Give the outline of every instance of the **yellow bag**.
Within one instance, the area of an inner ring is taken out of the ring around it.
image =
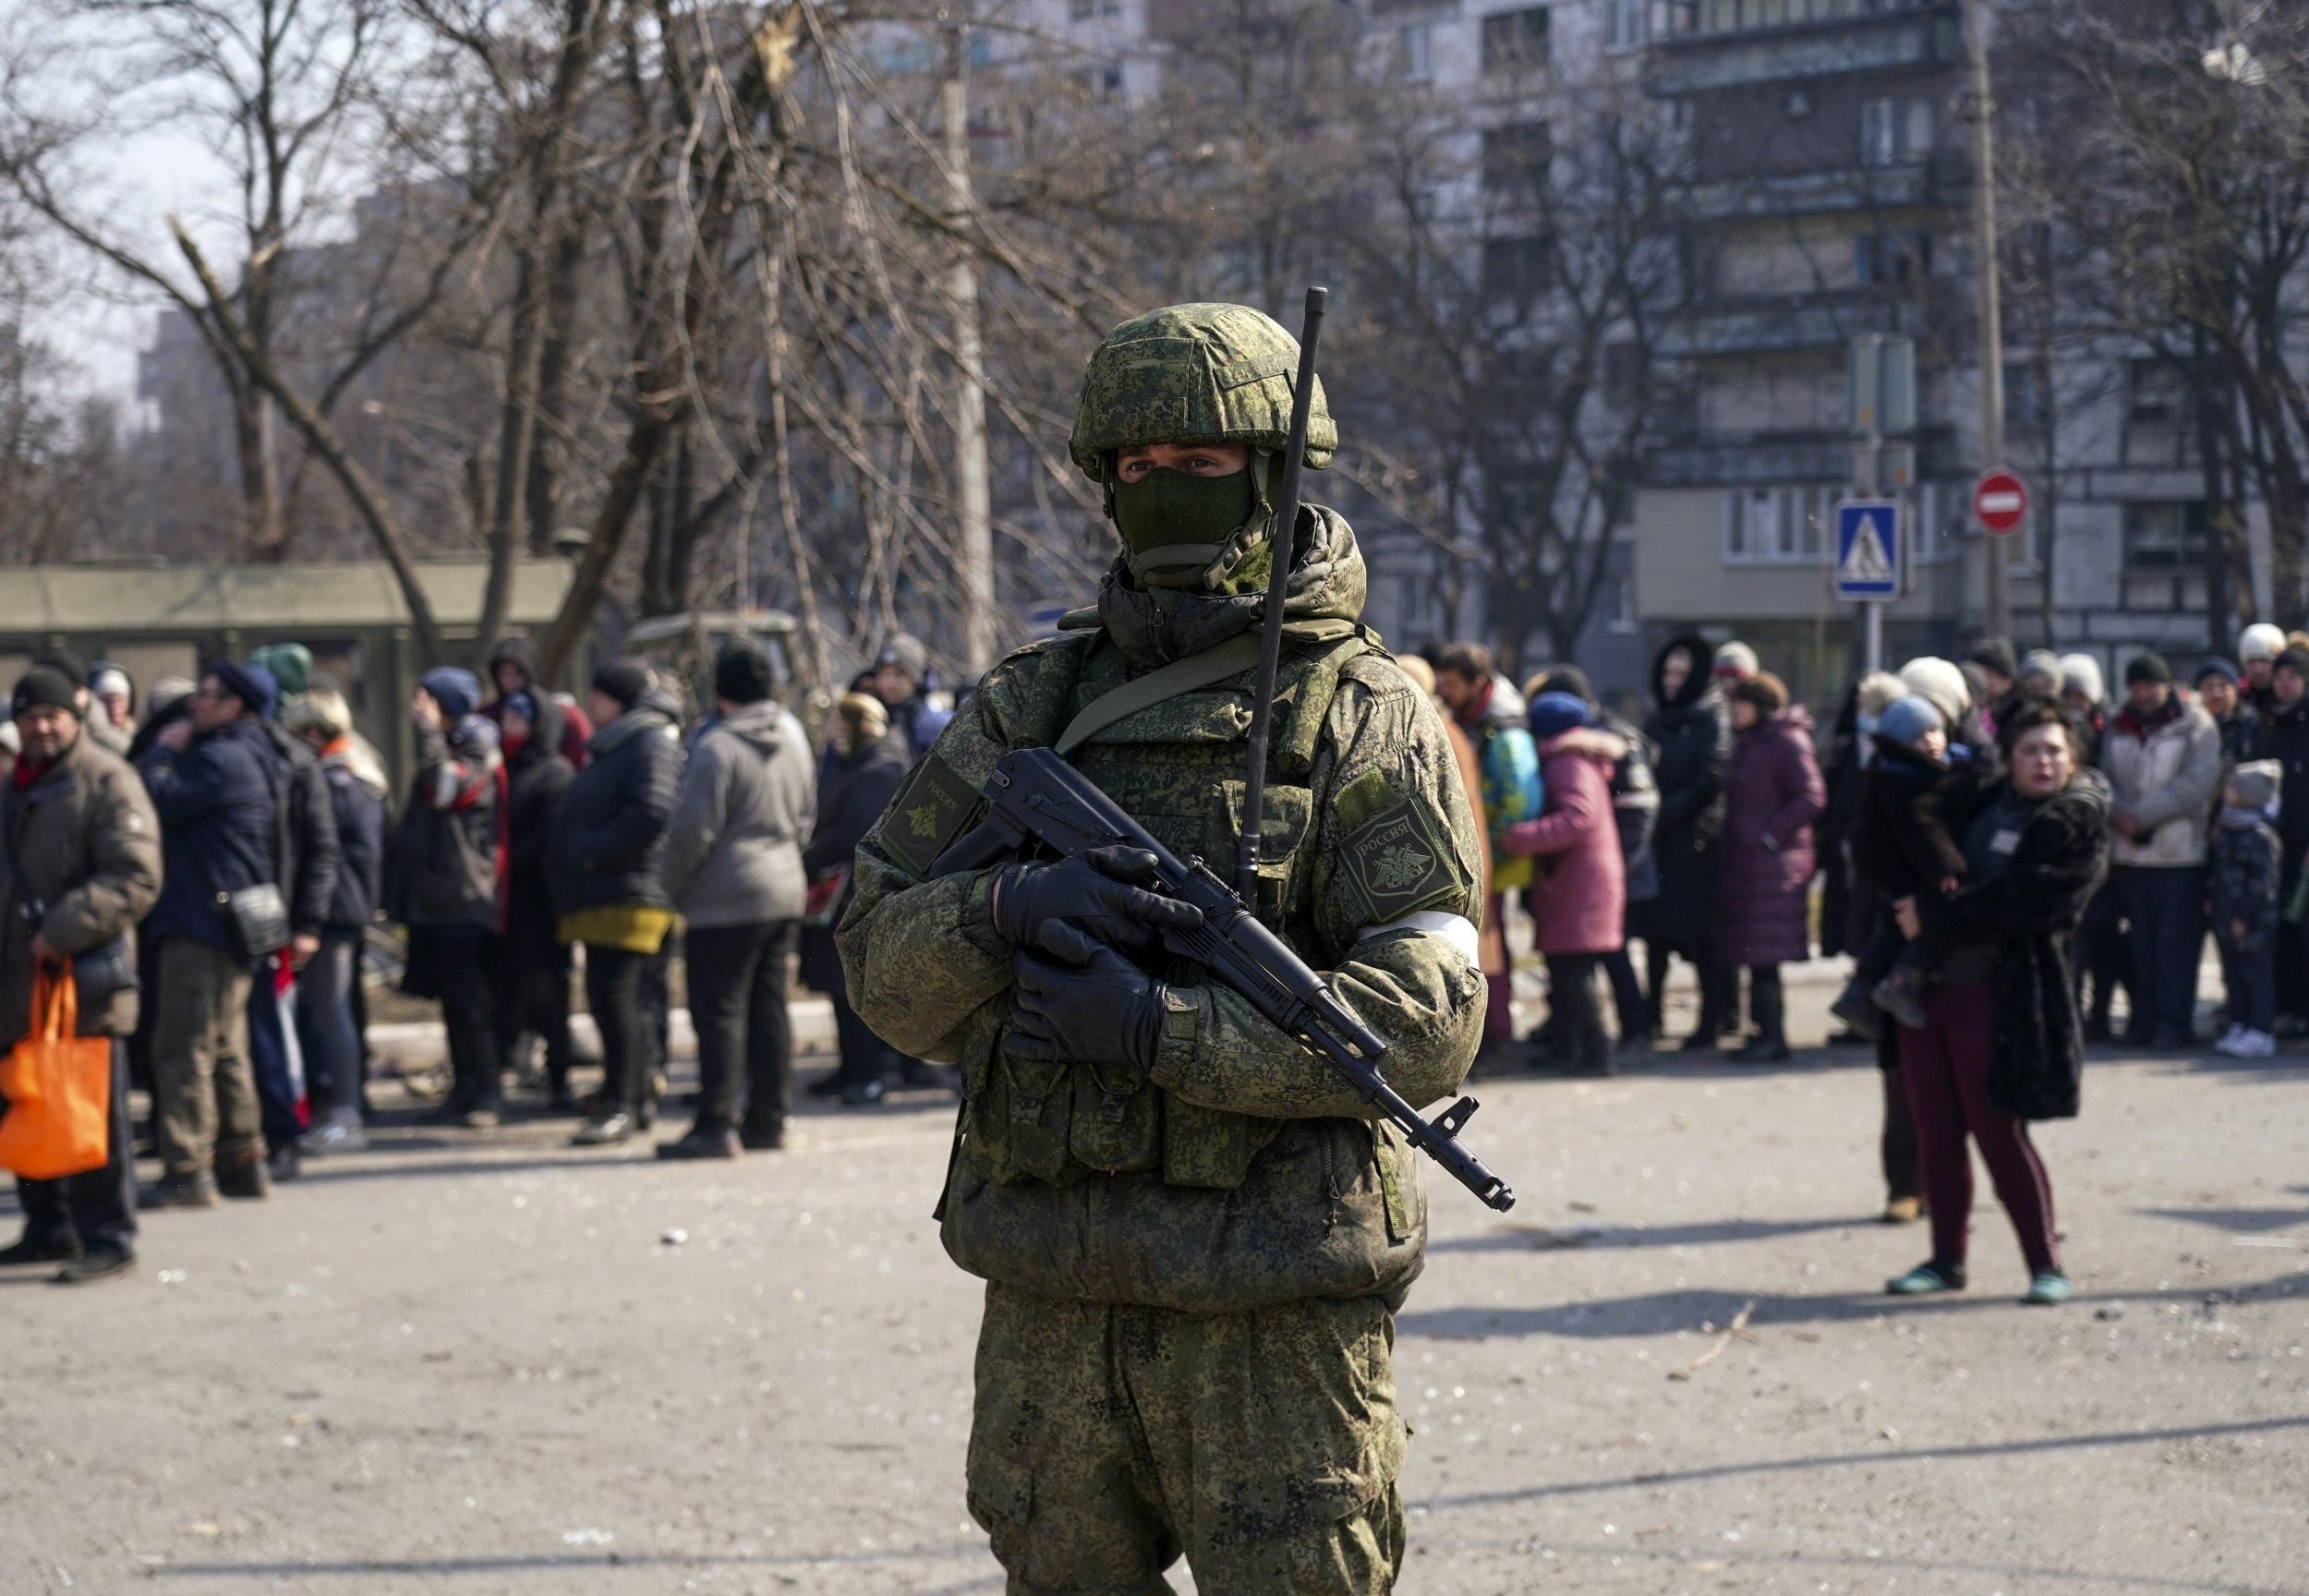
[[[0,1064],[0,1097],[6,1105],[0,1116],[0,1167],[28,1179],[53,1179],[102,1167],[107,1162],[112,1042],[108,1037],[78,1037],[77,990],[68,962],[52,973],[43,961],[33,981],[30,1029]]]

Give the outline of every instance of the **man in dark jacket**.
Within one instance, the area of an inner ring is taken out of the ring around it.
[[[1711,673],[1713,652],[1697,635],[1672,639],[1656,657],[1652,673],[1653,708],[1644,731],[1660,751],[1654,772],[1662,799],[1652,841],[1660,885],[1656,898],[1631,912],[1635,930],[1645,938],[1651,1012],[1664,1017],[1664,983],[1671,953],[1694,965],[1701,986],[1699,1024],[1684,1045],[1688,1048],[1712,1048],[1720,1035],[1738,1031],[1736,981],[1716,956],[1713,918],[1718,870],[1717,850],[1724,809],[1723,778],[1732,739],[1723,700]]]
[[[735,644],[721,652],[715,671],[716,718],[692,749],[670,828],[664,872],[665,892],[683,914],[691,1016],[696,1029],[700,1072],[699,1110],[690,1131],[657,1151],[666,1158],[721,1158],[783,1146],[791,1097],[792,1034],[787,1008],[789,971],[806,893],[800,847],[815,824],[816,766],[800,723],[771,698],[772,663],[758,648]]]
[[[2270,704],[2262,719],[2255,753],[2255,760],[2276,760],[2281,767],[2279,813],[2276,826],[2282,847],[2279,903],[2287,909],[2293,903],[2309,851],[2309,651],[2289,647],[2279,656],[2271,673]],[[2297,1038],[2309,1031],[2309,926],[2298,920],[2281,920],[2276,940],[2275,985],[2279,1001],[2275,1035],[2279,1040]]]
[[[247,1012],[253,970],[260,950],[245,948],[222,902],[232,894],[284,879],[286,851],[282,815],[288,795],[261,722],[276,694],[269,673],[237,662],[221,659],[210,667],[195,694],[190,715],[158,732],[140,769],[163,832],[163,887],[144,931],[159,946],[153,1051],[156,1132],[164,1175],[139,1200],[146,1208],[209,1207],[223,1195],[258,1200],[269,1194],[259,1098],[249,1056]]]
[[[126,1041],[136,1017],[134,926],[159,895],[161,835],[148,796],[130,766],[94,742],[82,719],[74,678],[37,665],[15,687],[11,710],[23,746],[0,801],[0,1047],[3,1054],[29,1031],[33,985],[38,967],[71,961],[77,986],[79,1034],[109,1037],[112,1082],[106,1163],[97,1169],[59,1179],[17,1181],[26,1228],[18,1242],[0,1251],[0,1265],[57,1262],[59,1283],[93,1282],[125,1274],[133,1266],[135,1186],[128,1118]]]
[[[598,728],[588,744],[587,762],[564,794],[547,854],[562,941],[585,945],[588,1007],[600,1031],[607,1076],[598,1109],[575,1134],[576,1145],[622,1143],[648,1123],[650,1083],[657,1068],[656,1039],[642,997],[645,970],[663,947],[675,917],[660,877],[682,767],[679,706],[638,661],[621,660],[600,669],[594,678],[591,712]]]
[[[366,1147],[361,1111],[363,1049],[355,1004],[366,931],[380,907],[389,783],[372,751],[354,734],[349,707],[341,693],[324,688],[305,692],[284,711],[282,721],[315,753],[329,791],[339,856],[335,888],[325,919],[320,948],[298,973],[296,1034],[316,1096],[326,1102],[325,1111],[301,1144],[308,1153],[350,1153]]]
[[[504,934],[491,941],[487,957],[492,979],[493,1015],[500,1053],[509,1063],[516,1060],[526,1037],[541,1047],[551,1107],[566,1113],[575,1106],[568,1078],[573,1060],[570,1031],[569,949],[558,940],[546,854],[562,799],[575,773],[562,752],[564,711],[552,695],[519,687],[493,706],[503,740],[509,813],[509,893]]]
[[[476,714],[480,684],[468,671],[441,667],[425,674],[411,702],[410,718],[417,740],[417,769],[394,853],[393,913],[411,931],[411,967],[440,1001],[454,1080],[451,1095],[431,1117],[435,1121],[482,1130],[496,1128],[501,1114],[502,1062],[491,1021],[482,957],[486,938],[503,930],[505,908],[506,786],[496,726]]]
[[[276,1180],[296,1179],[305,1125],[307,1088],[305,1062],[288,1016],[294,1012],[297,973],[320,950],[340,867],[334,805],[316,753],[280,723],[278,713],[310,688],[313,656],[302,644],[278,643],[256,649],[249,663],[272,678],[275,687],[274,707],[260,719],[265,736],[288,796],[288,874],[284,886],[293,933],[290,948],[259,961],[249,998],[249,1050],[260,1098],[270,1174]]]
[[[816,824],[802,860],[814,893],[832,894],[803,934],[801,974],[805,985],[827,995],[834,1008],[840,1067],[809,1089],[814,1095],[839,1096],[846,1106],[864,1106],[883,1099],[890,1071],[900,1066],[899,1054],[866,1026],[850,1003],[833,933],[852,895],[852,856],[902,784],[913,760],[902,734],[890,726],[886,705],[871,693],[852,692],[838,705],[820,784]]]
[[[502,738],[503,722],[514,694],[527,692],[541,701],[552,703],[560,713],[561,729],[556,748],[574,772],[586,763],[586,748],[595,728],[585,710],[553,694],[540,683],[538,660],[534,644],[526,637],[511,637],[499,643],[490,657],[490,676],[498,696],[480,712],[500,728]]]

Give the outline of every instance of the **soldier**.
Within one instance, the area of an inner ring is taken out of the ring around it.
[[[998,663],[909,779],[856,855],[857,895],[839,935],[852,999],[867,1023],[901,1052],[960,1063],[965,1095],[939,1217],[949,1254],[986,1281],[967,1493],[1017,1596],[1169,1591],[1162,1571],[1183,1552],[1203,1590],[1365,1596],[1393,1589],[1406,1541],[1396,1482],[1407,1440],[1391,1378],[1393,1315],[1423,1262],[1426,1201],[1412,1150],[1320,1063],[1236,996],[1160,952],[1158,932],[1196,912],[1140,889],[1129,853],[933,877],[932,863],[977,817],[978,790],[1008,750],[1054,746],[1175,853],[1230,861],[1242,792],[1261,608],[1298,347],[1273,320],[1239,305],[1167,308],[1115,328],[1091,360],[1071,442],[1073,460],[1101,486],[1126,549],[1075,625]],[[1433,707],[1360,624],[1366,570],[1344,519],[1310,504],[1294,527],[1255,910],[1388,1045],[1386,1077],[1415,1106],[1453,1093],[1481,1040],[1485,986],[1475,960],[1481,849],[1445,728]],[[1304,464],[1326,466],[1337,435],[1316,388]]]

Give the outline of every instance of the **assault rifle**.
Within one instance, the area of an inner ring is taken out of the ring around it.
[[[1163,933],[1166,950],[1194,961],[1323,1061],[1418,1147],[1493,1209],[1505,1213],[1515,1203],[1513,1191],[1457,1140],[1479,1104],[1466,1095],[1431,1123],[1388,1084],[1378,1070],[1386,1047],[1198,856],[1183,863],[1055,751],[1026,747],[1003,756],[982,792],[990,809],[986,819],[953,842],[932,866],[937,877],[980,870],[1006,861],[1046,853],[1064,858],[1111,845],[1143,850],[1158,861],[1151,891],[1193,905],[1203,916],[1200,927]]]

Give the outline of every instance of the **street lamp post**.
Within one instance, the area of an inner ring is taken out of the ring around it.
[[[2001,325],[1993,136],[1993,107],[1987,39],[1987,0],[1965,0],[1964,16],[1974,143],[1974,218],[1980,404],[1980,450],[1982,473],[1997,470],[2004,465],[2003,345]],[[1995,636],[2011,635],[2007,538],[1982,538],[1984,629]]]

